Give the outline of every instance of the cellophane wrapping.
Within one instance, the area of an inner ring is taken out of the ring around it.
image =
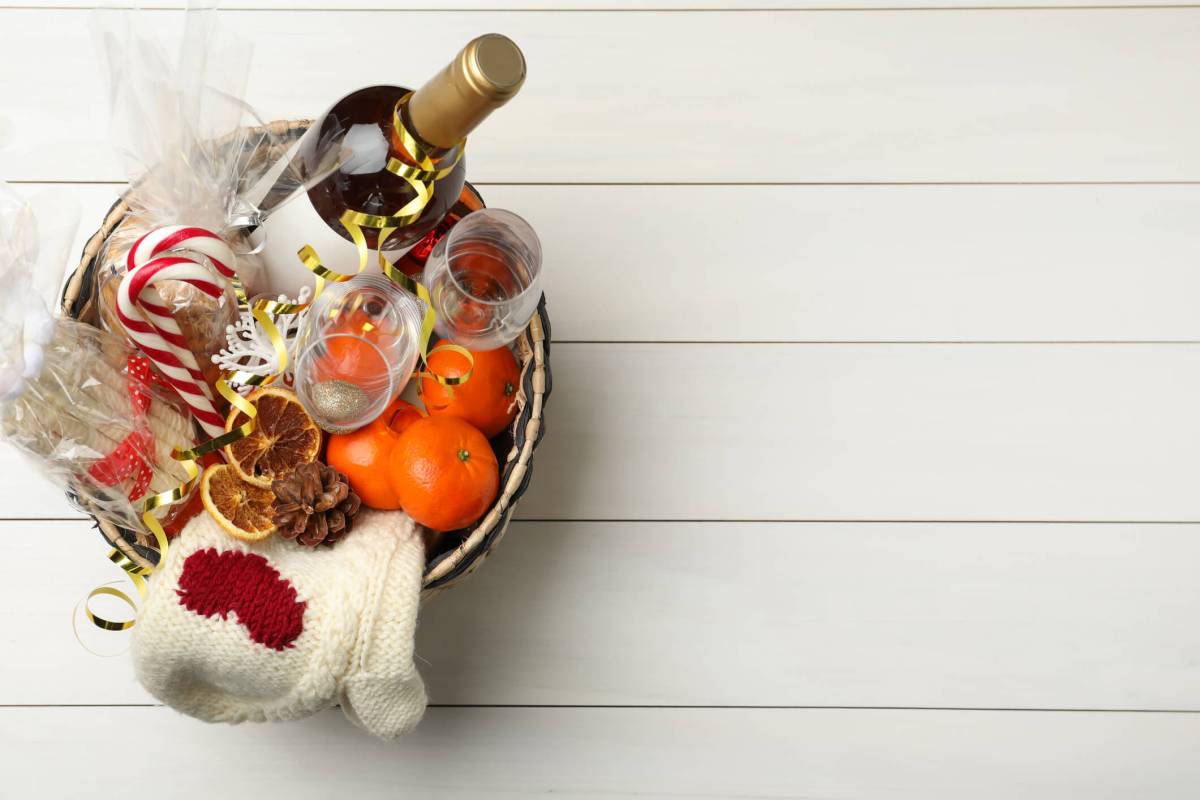
[[[215,4],[191,2],[177,49],[168,48],[159,30],[151,30],[147,13],[122,9],[101,9],[94,13],[91,25],[102,72],[107,78],[112,141],[132,187],[125,197],[130,212],[101,248],[96,286],[99,314],[106,329],[121,331],[115,312],[117,290],[127,268],[126,259],[131,246],[148,231],[167,225],[197,226],[221,234],[238,254],[238,271],[252,296],[259,267],[243,232],[254,224],[254,209],[245,207],[239,196],[245,187],[258,182],[281,143],[243,99],[251,61],[251,45],[217,23]],[[167,281],[156,285],[164,303],[172,311],[211,385],[220,375],[211,358],[225,343],[225,328],[237,319],[236,299],[230,291],[215,300],[187,283]]]
[[[138,365],[133,349],[119,336],[69,318],[55,318],[51,310],[75,226],[61,224],[62,208],[58,205],[36,212],[0,183],[0,434],[23,452],[85,512],[135,531],[144,531],[141,497],[175,488],[188,478],[185,469],[171,457],[172,448],[194,445],[192,424],[156,387],[129,372]],[[55,224],[38,227],[39,218]]]

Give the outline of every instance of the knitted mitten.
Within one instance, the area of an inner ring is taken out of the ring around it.
[[[174,709],[206,721],[235,722],[296,719],[341,702],[348,718],[378,737],[393,738],[410,730],[421,719],[426,703],[425,688],[413,661],[415,629],[424,561],[423,543],[412,521],[403,513],[362,511],[352,531],[333,548],[308,549],[276,536],[252,545],[231,538],[206,514],[199,514],[172,544],[165,562],[153,575],[149,594],[134,631],[133,655],[137,677],[151,694]]]

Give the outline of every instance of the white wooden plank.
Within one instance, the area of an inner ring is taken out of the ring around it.
[[[1200,33],[1200,11],[1192,9],[744,13],[362,12],[356,14],[239,12],[235,22],[258,46],[249,99],[267,116],[311,116],[348,89],[383,80],[419,82],[473,35],[492,28],[508,32],[527,49],[531,77],[522,96],[473,139],[469,173],[477,180],[495,182],[717,182],[1108,181],[1193,180],[1200,178],[1200,111],[1191,100],[1200,93],[1193,45]],[[8,10],[0,13],[9,44],[0,55],[0,74],[38,77],[8,82],[4,104],[13,138],[0,163],[10,180],[113,179],[120,176],[102,134],[101,93],[84,77],[95,73],[83,10]],[[422,32],[397,48],[397,30],[415,26]],[[164,30],[178,23],[170,12],[150,12]],[[331,70],[329,57],[354,52]]]
[[[502,547],[472,579],[432,602],[423,615],[419,642],[436,700],[451,703],[857,706],[1021,708],[1200,708],[1200,638],[1195,634],[1200,595],[1195,579],[1196,526],[861,524],[605,524],[517,523]]]
[[[571,341],[795,341],[1200,340],[1200,321],[1192,299],[1200,294],[1200,228],[1200,186],[909,186],[645,187],[492,185],[481,188],[490,203],[518,211],[538,229],[546,251],[545,288],[550,299],[555,339]],[[76,198],[83,213],[79,244],[97,227],[119,190],[119,185],[19,186],[27,194],[50,189]],[[721,226],[697,225],[696,221],[718,206],[728,210]],[[607,218],[605,226],[580,225],[578,220]],[[639,197],[637,204],[624,202],[631,190]]]
[[[66,798],[115,795],[130,786],[130,770],[113,769],[114,749],[137,747],[137,780],[148,786],[169,786],[171,797],[258,796],[264,791],[299,799],[328,797],[336,780],[337,792],[370,798],[411,794],[442,798],[559,796],[573,798],[651,797],[694,798],[884,798],[888,800],[1040,799],[1153,797],[1159,800],[1191,800],[1200,786],[1200,766],[1194,756],[1200,721],[1196,715],[730,709],[433,709],[412,737],[390,744],[367,739],[332,711],[304,723],[210,728],[157,708],[0,709],[0,742],[6,755],[6,784],[19,796]]]
[[[1200,348],[1183,345],[1108,346],[1104,345],[885,345],[763,346],[705,345],[563,345],[554,350],[555,393],[549,404],[547,435],[534,467],[533,485],[517,514],[523,518],[581,519],[1200,520],[1200,501],[1191,486],[1200,434],[1193,410],[1200,399]]]
[[[47,522],[0,522],[0,576],[6,588],[0,590],[6,606],[0,613],[0,645],[5,653],[21,656],[4,660],[11,691],[0,693],[0,705],[36,703],[151,703],[154,699],[137,684],[127,653],[129,633],[96,630],[77,607],[92,589],[107,583],[132,594],[132,588],[113,564],[105,558],[109,550],[98,533],[85,521]],[[94,610],[115,620],[129,618],[129,610],[118,602],[99,598]]]
[[[421,667],[434,703],[497,705],[799,706],[1126,709],[1200,709],[1200,636],[1196,634],[1200,591],[1194,576],[1200,542],[1195,525],[596,523],[517,523],[482,569],[423,609],[417,644]],[[153,700],[135,683],[127,657],[98,658],[80,648],[69,626],[73,606],[90,589],[117,577],[99,539],[84,523],[7,523],[0,523],[0,640],[11,657],[0,660],[0,705],[146,703]],[[80,634],[93,651],[122,653],[128,635],[97,632],[84,621]]]
[[[517,511],[518,518],[550,519],[1019,520],[1200,520],[1200,499],[1192,487],[1200,440],[1200,347],[1185,345],[893,345],[561,344],[553,350],[554,393],[548,409],[546,438],[534,463],[533,485]],[[3,448],[0,469],[14,478],[0,485],[0,505],[7,517],[61,516],[65,504],[48,491]]]

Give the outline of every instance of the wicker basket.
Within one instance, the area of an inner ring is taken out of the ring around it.
[[[515,344],[516,353],[522,368],[522,386],[517,398],[519,411],[509,433],[493,441],[501,467],[500,492],[494,504],[474,527],[439,536],[426,565],[422,597],[426,598],[456,582],[471,572],[496,545],[504,534],[517,502],[527,489],[531,476],[533,454],[544,433],[543,414],[551,391],[550,356],[550,328],[543,296],[529,326]],[[80,263],[65,285],[62,305],[63,313],[87,323],[99,324],[94,301],[96,273],[103,244],[129,213],[129,208],[123,196],[110,209],[99,229],[85,244]],[[152,542],[133,532],[98,519],[97,526],[106,540],[132,560],[145,566],[154,566],[159,555]],[[276,148],[253,154],[257,158],[276,158],[280,149],[303,134],[310,123],[303,121],[273,123],[269,126],[277,141]],[[135,185],[127,193],[138,191]]]

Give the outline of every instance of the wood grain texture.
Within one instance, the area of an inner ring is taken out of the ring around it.
[[[417,648],[437,706],[414,736],[391,746],[365,739],[333,712],[296,725],[207,727],[150,704],[125,658],[93,659],[71,637],[70,606],[116,572],[87,522],[0,522],[0,796],[110,796],[129,787],[129,771],[114,767],[112,741],[136,743],[139,780],[173,796],[395,796],[966,798],[1190,798],[1200,788],[1196,549],[1196,521],[1198,348],[1180,344],[1066,344],[1062,341],[1195,340],[1200,73],[1195,70],[1200,8],[1098,8],[1116,0],[933,0],[919,5],[1027,6],[1003,10],[778,10],[912,7],[898,0],[761,0],[758,11],[679,11],[733,5],[726,0],[226,0],[250,8],[227,15],[258,47],[250,97],[265,117],[311,116],[348,89],[380,80],[417,83],[473,34],[499,29],[520,41],[532,65],[527,91],[472,140],[468,168],[492,202],[529,216],[548,245],[548,289],[558,342],[548,434],[521,517],[501,547],[478,574],[424,610]],[[19,9],[0,3],[0,176],[26,181],[110,182],[123,177],[106,140],[84,9]],[[60,495],[5,449],[0,457],[0,516],[75,516]],[[97,220],[115,187],[76,185],[86,225]],[[423,32],[402,50],[391,46],[401,25]],[[1059,344],[868,344],[987,340]],[[151,14],[164,32],[178,16]],[[112,650],[122,637],[87,641]]]
[[[416,649],[433,702],[458,705],[792,706],[1127,709],[1200,709],[1200,643],[1194,633],[1200,586],[1193,580],[1200,528],[1186,525],[967,525],[961,524],[516,523],[482,570],[423,608]],[[0,634],[11,657],[0,660],[0,705],[144,703],[154,702],[134,681],[128,658],[95,658],[80,648],[69,627],[72,606],[92,587],[118,578],[99,540],[83,522],[0,523]],[[80,632],[88,647],[107,654],[124,650],[128,635],[97,632],[83,622]],[[35,599],[22,575],[41,574]]]
[[[1200,454],[1200,422],[1193,411],[1200,402],[1200,348],[1188,345],[892,345],[563,344],[554,349],[555,390],[547,417],[548,433],[535,461],[533,485],[515,513],[525,519],[979,520],[1160,521],[1200,520],[1200,501],[1191,484]],[[0,486],[0,506],[11,517],[63,516],[67,504],[4,448],[0,469],[14,478]]]
[[[1196,405],[1198,349],[1183,345],[1110,346],[798,345],[565,345],[556,349],[556,387],[547,437],[535,466],[535,483],[517,513],[523,518],[582,519],[1192,520],[1200,510],[1189,487],[1200,435],[1190,410]]]
[[[312,116],[347,90],[383,80],[418,82],[472,36],[489,29],[501,29],[523,44],[531,74],[521,97],[473,138],[468,167],[472,179],[488,182],[612,182],[657,183],[1061,181],[1172,181],[1200,179],[1199,72],[1193,68],[1200,9],[740,13],[362,12],[358,14],[238,12],[236,25],[256,43],[256,60],[248,97],[265,118]],[[111,180],[121,177],[104,136],[80,138],[70,120],[104,120],[103,93],[84,77],[96,74],[82,10],[0,10],[9,45],[0,52],[0,74],[38,74],[38,80],[10,82],[4,109],[11,140],[0,161],[10,180]],[[403,49],[392,46],[398,26],[422,29]],[[150,12],[165,35],[179,20],[169,12]],[[355,52],[334,71],[320,53]]]
[[[1200,186],[1035,186],[643,187],[487,185],[481,188],[490,204],[519,211],[537,229],[547,255],[544,279],[557,341],[1098,341],[1200,340],[1200,320],[1192,299],[1200,294]],[[16,187],[26,194],[53,191],[73,199],[82,211],[77,254],[121,189],[119,184],[34,185]],[[715,209],[724,209],[725,225],[696,224]]]
[[[879,798],[887,800],[954,800],[958,798],[1052,800],[1066,798],[1183,800],[1193,797],[1200,770],[1191,744],[1200,734],[1197,715],[1051,714],[984,712],[656,709],[432,709],[414,736],[392,744],[366,740],[335,712],[292,725],[205,727],[162,709],[0,709],[0,743],[6,755],[6,778],[50,798],[75,798],[84,781],[92,794],[108,797],[128,788],[129,774],[111,767],[112,756],[98,742],[136,741],[145,763],[139,775],[148,785],[169,786],[174,797],[253,796],[285,786],[289,798],[327,798],[331,790],[369,797],[405,794],[441,798],[556,796],[592,800],[617,797],[678,798]]]

